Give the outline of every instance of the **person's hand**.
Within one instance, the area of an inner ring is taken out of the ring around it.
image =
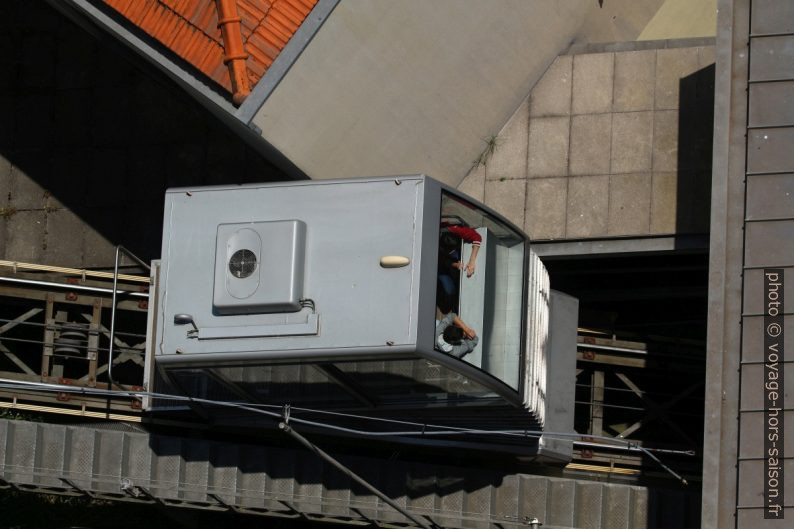
[[[463,328],[463,330],[464,336],[468,339],[472,339],[476,337],[476,335],[475,331],[471,328],[467,326]]]
[[[472,277],[475,272],[475,264],[471,262],[469,262],[465,267],[467,277]]]
[[[462,261],[460,261],[452,263],[452,267],[458,270],[463,270],[464,268]]]

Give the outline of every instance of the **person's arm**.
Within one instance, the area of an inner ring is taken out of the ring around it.
[[[464,334],[465,338],[471,339],[476,337],[476,332],[470,327],[454,313],[449,313],[453,315],[452,323],[462,329]]]
[[[466,226],[460,226],[457,225],[453,226],[448,226],[444,228],[465,242],[471,243],[473,245],[478,246],[481,244],[482,238],[480,234],[473,228]]]
[[[478,243],[477,245],[473,245],[470,257],[465,267],[466,271],[467,277],[470,277],[474,274],[476,266],[476,262],[480,246]]]
[[[445,228],[451,233],[461,238],[465,242],[472,244],[472,252],[467,264],[459,269],[465,269],[468,278],[470,277],[475,273],[476,261],[482,239],[481,235],[473,228],[466,226],[450,226]]]

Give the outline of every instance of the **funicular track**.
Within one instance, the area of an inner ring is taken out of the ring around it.
[[[147,318],[151,280],[148,276],[118,273],[116,326],[114,330],[113,385],[108,377],[114,272],[85,270],[0,260],[0,379],[107,390],[145,391],[144,360],[147,336]],[[89,393],[40,391],[29,388],[12,388],[0,386],[0,408],[115,421],[152,423],[153,419],[142,414],[141,398],[121,394],[93,396]],[[585,440],[574,443],[574,459],[567,469],[584,475],[593,473],[637,478],[642,475],[645,462],[641,454],[620,449],[610,449],[599,443],[589,443]],[[637,351],[616,346],[612,341],[595,339],[580,332],[578,358],[580,366],[607,364],[633,365]],[[600,404],[596,397],[588,406],[591,416]],[[189,427],[199,425],[180,421],[181,425]],[[589,428],[586,433],[601,434]],[[172,419],[163,423],[174,424]]]
[[[90,271],[0,260],[0,379],[71,386],[77,391],[51,392],[3,384],[0,388],[0,408],[73,416],[79,426],[0,420],[0,488],[176,506],[310,520],[381,526],[425,526],[424,520],[437,527],[483,527],[529,525],[537,518],[547,526],[568,527],[579,526],[644,527],[652,524],[646,487],[632,485],[641,474],[642,458],[624,451],[589,452],[588,442],[577,442],[576,460],[562,471],[543,476],[483,468],[449,467],[342,456],[343,463],[363,471],[363,475],[400,505],[398,511],[367,493],[306,452],[275,446],[245,446],[237,443],[172,437],[125,426],[109,428],[84,425],[94,420],[154,423],[141,412],[147,377],[144,369],[151,314],[149,303],[151,280],[147,276]],[[680,502],[683,493],[661,493],[672,503]],[[411,523],[407,514],[420,517],[421,524]],[[620,508],[605,508],[607,498]],[[112,318],[114,293],[116,298],[115,325]],[[123,390],[140,393],[125,397]]]

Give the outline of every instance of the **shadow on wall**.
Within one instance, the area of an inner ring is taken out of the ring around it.
[[[676,214],[676,233],[705,234],[709,232],[713,138],[715,65],[713,64],[680,80],[677,169]]]
[[[112,267],[114,244],[122,244],[146,260],[160,256],[164,190],[171,186],[229,184],[288,179],[168,80],[109,37],[98,40],[43,3],[18,0],[0,2],[0,199],[0,258],[75,267]]]

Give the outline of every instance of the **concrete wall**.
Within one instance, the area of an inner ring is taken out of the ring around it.
[[[252,121],[263,130],[263,136],[312,178],[328,178],[422,172],[457,186],[486,145],[483,140],[499,130],[552,61],[569,44],[587,13],[585,0],[573,0],[551,3],[541,0],[434,0],[404,0],[397,2],[362,0],[344,0],[337,6],[312,41]]]
[[[0,259],[80,267],[113,266],[113,245],[121,243],[146,258],[159,257],[164,193],[168,186],[231,183],[285,179],[265,159],[245,146],[221,124],[145,63],[133,61],[126,51],[109,40],[99,40],[47,7],[45,2],[0,1],[0,231]]]
[[[583,47],[584,53],[558,56],[496,138],[493,155],[470,173],[458,188],[499,211],[527,231],[533,240],[582,239],[708,232],[714,52],[713,45],[669,47],[680,43],[663,42]]]

